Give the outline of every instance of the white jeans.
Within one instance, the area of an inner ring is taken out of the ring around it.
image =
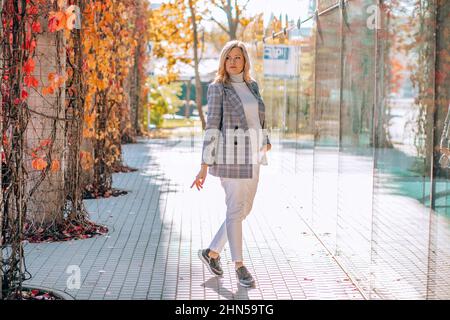
[[[247,217],[251,210],[257,189],[259,178],[260,163],[253,166],[253,178],[249,179],[224,178],[220,178],[222,186],[225,190],[227,211],[226,212],[226,218],[209,246],[210,250],[220,253],[228,240],[232,257],[232,261],[243,261],[242,221]]]

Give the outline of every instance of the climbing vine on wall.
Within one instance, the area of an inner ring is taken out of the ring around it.
[[[1,45],[0,49],[1,85],[1,122],[2,146],[1,150],[2,168],[2,203],[0,217],[1,240],[1,256],[8,258],[0,262],[1,271],[1,298],[8,298],[18,297],[21,291],[22,282],[26,273],[23,267],[23,232],[27,219],[29,200],[37,190],[48,174],[59,170],[59,162],[56,158],[52,158],[55,128],[51,126],[47,129],[48,136],[34,141],[27,141],[26,133],[32,116],[38,113],[28,102],[30,94],[35,94],[40,83],[36,75],[36,63],[34,59],[37,45],[37,37],[41,30],[40,22],[47,11],[48,5],[46,1],[40,0],[33,1],[27,0],[16,1],[9,0],[2,1],[1,16]],[[30,179],[33,169],[37,171],[36,179]]]
[[[111,189],[111,167],[121,156],[120,121],[125,118],[130,119],[130,96],[124,85],[134,62],[138,39],[143,40],[141,31],[135,32],[137,15],[143,13],[135,8],[138,0],[119,1],[115,0],[99,1],[85,0],[4,0],[1,7],[0,44],[1,117],[0,126],[1,168],[0,255],[7,259],[0,259],[0,298],[17,298],[21,295],[22,282],[29,275],[25,267],[23,255],[23,240],[36,241],[69,239],[71,233],[80,234],[81,239],[87,236],[81,233],[90,228],[93,233],[101,233],[107,230],[90,222],[82,201],[82,185],[79,171],[94,168],[96,190],[104,193]],[[138,53],[138,70],[143,70],[145,48]],[[86,150],[81,147],[85,139],[93,140],[94,150]],[[145,29],[146,21],[141,19],[141,28]],[[83,13],[83,24],[79,17]],[[137,92],[144,90],[138,87]]]
[[[121,167],[121,129],[131,128],[130,109],[130,98],[125,85],[130,72],[134,65],[134,58],[140,34],[135,32],[138,10],[132,8],[137,8],[137,0],[105,0],[107,1],[90,1],[84,12],[86,23],[85,31],[86,35],[83,41],[83,48],[86,61],[86,93],[83,137],[93,141],[93,151],[87,150],[82,150],[86,167],[92,163],[94,172],[92,183],[86,187],[92,193],[98,196],[112,194],[112,174],[115,165]],[[140,43],[145,47],[147,43]],[[125,118],[126,123],[121,125]]]

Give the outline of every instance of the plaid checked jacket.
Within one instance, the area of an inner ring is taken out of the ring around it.
[[[252,178],[253,166],[251,157],[251,145],[247,121],[242,103],[231,83],[211,83],[208,88],[207,98],[208,102],[208,114],[202,152],[202,164],[207,164],[209,168],[209,173],[214,176],[228,178]],[[270,143],[265,123],[265,106],[259,91],[258,85],[256,81],[252,81],[246,84],[257,100],[260,122],[262,129],[260,137],[262,138],[262,145]],[[263,165],[267,165],[267,158],[265,153],[259,163]]]

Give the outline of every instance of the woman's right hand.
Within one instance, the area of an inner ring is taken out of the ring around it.
[[[206,165],[201,165],[201,168],[194,181],[192,185],[191,184],[191,189],[195,184],[197,188],[200,191],[203,186],[204,183],[207,175],[207,170],[208,166]]]

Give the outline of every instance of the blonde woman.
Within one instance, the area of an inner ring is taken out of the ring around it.
[[[245,287],[254,286],[254,279],[244,264],[243,257],[243,245],[242,222],[251,211],[259,179],[260,164],[267,165],[266,152],[272,148],[265,127],[265,106],[260,94],[257,82],[250,75],[251,64],[247,50],[243,42],[234,40],[227,43],[221,52],[218,72],[214,81],[208,88],[208,114],[202,156],[201,168],[190,188],[196,186],[198,190],[202,190],[208,171],[211,175],[219,177],[226,196],[226,218],[207,249],[199,250],[199,257],[212,274],[221,276],[223,272],[220,261],[220,253],[228,240],[239,284]]]

